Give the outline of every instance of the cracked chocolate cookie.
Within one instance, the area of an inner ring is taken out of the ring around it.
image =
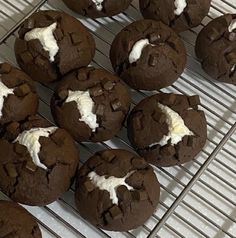
[[[109,139],[116,135],[121,128],[124,120],[129,110],[130,102],[130,96],[128,90],[123,82],[117,77],[103,69],[96,69],[92,67],[88,67],[73,72],[66,76],[60,83],[52,99],[51,106],[52,113],[56,122],[60,127],[65,129],[78,141],[91,141],[95,142],[104,141]]]
[[[200,102],[199,96],[189,96],[160,93],[153,96],[145,98],[133,109],[128,119],[128,137],[131,143],[138,153],[142,156],[149,162],[157,166],[163,167],[168,166],[173,166],[178,164],[182,164],[191,160],[199,153],[205,144],[207,137],[207,126],[204,112],[197,109]]]
[[[26,210],[22,207],[15,203],[1,200],[0,203],[0,237],[3,238],[40,238],[42,237],[40,229],[33,216]]]
[[[35,91],[35,89],[32,81],[25,73],[18,69],[7,63],[2,63],[0,66],[0,125],[3,125],[12,121],[20,121],[26,119],[28,116],[36,114],[38,107],[38,97]]]
[[[131,4],[132,0],[118,0],[120,1],[114,0],[63,0],[64,3],[72,10],[80,14],[88,17],[95,18],[111,16],[116,15],[122,12],[127,9],[130,4]]]
[[[182,73],[186,64],[186,50],[181,40],[173,30],[161,22],[150,20],[141,20],[130,24],[119,33],[115,38],[112,44],[110,52],[110,60],[115,71],[124,81],[134,89],[149,90],[157,90],[169,86],[175,82]]]
[[[40,11],[31,15],[22,25],[19,31],[19,38],[16,39],[15,46],[15,51],[17,62],[24,71],[31,76],[33,80],[47,83],[59,79],[71,70],[86,66],[91,62],[95,52],[95,43],[93,38],[86,28],[75,18],[63,12],[48,10],[50,11]]]
[[[156,20],[161,21],[165,24],[169,26],[177,32],[182,32],[194,27],[199,26],[202,21],[204,17],[208,14],[210,8],[211,0],[139,0],[140,6],[140,10],[144,18]]]
[[[16,122],[12,123],[5,128],[5,132],[0,142],[0,189],[13,200],[24,204],[42,206],[50,203],[56,200],[61,195],[68,190],[72,182],[76,172],[79,160],[79,154],[73,139],[71,137],[65,130],[55,127],[39,116],[31,116],[28,120],[20,124]]]
[[[123,150],[104,150],[97,153],[88,160],[81,168],[77,180],[75,198],[78,209],[81,216],[95,226],[106,230],[121,231],[125,231],[133,229],[143,224],[153,213],[159,201],[160,190],[160,186],[152,167],[142,158],[130,152]]]
[[[206,73],[210,75],[213,79],[236,85],[236,14],[227,14],[213,20],[206,26],[202,30],[199,34],[197,38],[195,51],[197,56],[200,60],[202,64],[202,66]]]

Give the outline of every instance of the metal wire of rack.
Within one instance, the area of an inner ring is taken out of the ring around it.
[[[177,82],[162,91],[167,92],[173,92],[192,95],[197,94],[201,96],[202,102],[201,107],[205,112],[208,122],[208,138],[206,146],[193,162],[171,168],[154,168],[161,185],[161,199],[160,204],[151,218],[141,227],[135,230],[121,233],[109,232],[93,227],[81,218],[76,209],[73,199],[74,191],[74,186],[57,201],[45,207],[31,207],[25,206],[36,218],[41,228],[44,237],[66,237],[70,238],[79,237],[160,237],[164,238],[177,237],[207,237],[211,238],[236,237],[236,132],[236,86],[215,82],[203,72],[194,53],[194,42],[199,31],[212,19],[226,12],[236,12],[236,0],[213,0],[209,13],[200,26],[181,34],[188,53],[188,63],[185,71]],[[102,67],[112,72],[109,60],[109,47],[114,37],[124,26],[137,19],[141,18],[136,1],[123,13],[113,17],[93,20],[78,16],[66,8],[62,1],[58,0],[0,0],[0,61],[6,61],[16,64],[14,56],[14,41],[17,34],[17,29],[26,18],[39,9],[52,9],[63,10],[79,19],[82,23],[88,27],[95,39],[97,47],[95,57],[92,63],[95,67]],[[82,142],[79,146],[83,163],[96,151],[106,148],[121,148],[132,150],[126,135],[126,125],[113,140],[95,144]],[[40,97],[40,103],[39,114],[53,123],[49,108],[50,101],[55,85],[36,84]],[[155,92],[132,91],[133,107],[143,98]],[[0,192],[0,198],[8,199],[4,194]]]

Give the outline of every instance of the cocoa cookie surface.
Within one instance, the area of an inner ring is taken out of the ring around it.
[[[31,76],[33,80],[47,83],[61,78],[61,76],[74,69],[86,66],[91,62],[95,52],[95,43],[93,38],[86,28],[75,18],[63,12],[48,10],[50,11],[40,11],[33,14],[23,23],[19,31],[19,38],[16,39],[15,46],[15,51],[17,62],[24,71]]]
[[[8,123],[12,121],[20,121],[26,119],[28,116],[33,115],[37,112],[38,106],[38,97],[35,91],[34,87],[33,82],[25,73],[18,69],[7,63],[2,63],[0,66],[0,125]]]
[[[198,105],[200,104],[200,100],[198,96],[192,96],[188,97],[183,95],[169,94],[160,93],[142,100],[132,111],[128,119],[128,136],[131,143],[138,153],[142,156],[149,162],[160,167],[171,166],[187,162],[193,159],[201,150],[205,144],[207,136],[207,128],[205,116],[203,111],[198,110]]]
[[[203,68],[213,79],[236,85],[236,14],[227,14],[213,20],[206,26],[202,30],[199,34],[197,38],[195,51],[197,56],[200,60]]]
[[[208,14],[210,7],[211,0],[154,0],[139,0],[141,12],[144,18],[156,20],[161,21],[165,24],[169,26],[177,32],[182,32],[194,27],[199,26],[202,21],[204,17]]]
[[[38,116],[31,116],[28,120],[21,124],[14,122],[7,127],[4,134],[0,140],[0,189],[13,200],[24,204],[42,206],[53,202],[69,188],[72,182],[76,172],[79,159],[78,151],[72,138],[65,130],[54,127],[44,119]]]
[[[105,150],[97,153],[88,160],[80,169],[76,187],[76,202],[80,215],[94,225],[103,229],[117,231],[125,231],[136,228],[144,223],[153,213],[159,201],[160,190],[160,186],[152,167],[142,158],[130,152],[123,150]]]
[[[186,50],[181,40],[173,30],[161,22],[150,20],[141,20],[132,23],[123,29],[115,38],[112,44],[110,52],[110,59],[115,72],[130,86],[135,89],[150,90],[154,90],[169,86],[176,81],[183,71],[186,63]]]
[[[52,99],[51,107],[54,118],[60,127],[65,129],[78,141],[92,141],[94,142],[107,140],[113,137],[121,128],[126,115],[129,109],[130,103],[130,96],[128,90],[123,82],[117,77],[103,69],[96,69],[91,67],[87,67],[73,72],[66,76],[60,83]]]
[[[40,238],[42,237],[41,232],[38,225],[32,215],[26,210],[22,207],[15,203],[7,201],[2,201],[1,199],[0,204],[0,237],[7,238]]]
[[[124,11],[131,4],[132,0],[118,0],[120,1],[114,0],[63,0],[66,5],[72,10],[80,14],[88,17],[95,18],[111,16],[116,15]]]

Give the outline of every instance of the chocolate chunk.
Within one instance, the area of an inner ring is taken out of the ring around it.
[[[103,90],[101,86],[100,85],[96,85],[95,87],[89,89],[90,95],[94,97],[101,96],[103,94]]]
[[[236,50],[235,50],[231,52],[226,55],[226,60],[227,60],[229,64],[235,64],[236,62]]]
[[[68,96],[68,90],[64,89],[66,90],[62,90],[58,92],[58,95],[61,100],[65,100]]]
[[[104,105],[100,104],[98,105],[96,105],[95,114],[98,116],[103,116],[104,115],[105,107]]]
[[[77,34],[77,33],[73,33],[69,36],[71,36],[71,40],[73,45],[77,45],[78,44],[82,41],[80,35]]]
[[[194,147],[195,143],[194,144],[195,140],[194,136],[188,136],[187,146],[190,147]]]
[[[117,190],[117,195],[119,199],[119,201],[123,201],[125,205],[126,205],[131,202],[132,198],[131,192],[128,190],[126,186],[122,185],[118,187]]]
[[[116,205],[113,206],[113,207],[109,209],[109,211],[111,215],[112,218],[116,220],[117,219],[118,219],[122,218],[123,214],[120,208]]]
[[[47,62],[48,60],[47,59],[42,57],[43,56],[37,56],[35,60],[35,64],[43,68],[45,68],[47,66]]]
[[[60,28],[56,28],[54,32],[53,31],[54,36],[57,41],[61,41],[63,39],[64,35],[61,29]]]
[[[10,176],[12,178],[16,178],[18,175],[16,168],[14,164],[6,164],[5,167],[6,170],[9,177]]]
[[[167,101],[169,105],[170,104],[171,105],[175,103],[176,99],[176,95],[172,93],[171,95],[170,93]]]
[[[91,192],[96,188],[93,183],[89,180],[86,180],[83,185],[84,185],[84,187],[87,192]]]
[[[161,40],[160,34],[159,36],[157,33],[152,33],[148,35],[148,38],[151,44],[157,43],[156,44],[160,42]]]
[[[158,56],[156,55],[150,55],[148,62],[149,65],[151,66],[155,66],[158,62]]]
[[[17,142],[17,143],[14,144],[14,149],[16,153],[23,156],[24,155],[28,153],[28,151],[26,147],[22,145]]]
[[[25,65],[26,64],[31,63],[33,60],[33,58],[30,52],[27,51],[20,54],[21,59]]]
[[[6,128],[6,130],[12,134],[13,135],[17,135],[18,134],[20,129],[19,130],[20,124],[17,122],[13,122],[9,124],[8,124]]]
[[[24,25],[23,25],[25,29],[33,29],[35,25],[35,23],[34,19],[30,18],[28,19],[24,22]]]
[[[108,212],[106,213],[105,214],[105,218],[104,216],[105,220],[105,223],[108,224],[111,222],[112,222],[113,218],[112,218],[110,213]]]
[[[80,71],[79,73],[78,71],[77,78],[79,81],[83,81],[87,80],[87,73],[82,71],[83,72]]]
[[[122,110],[122,105],[120,101],[118,100],[120,99],[115,99],[115,100],[111,102],[111,106],[114,111],[118,111]]]
[[[104,89],[109,91],[112,90],[115,84],[114,82],[107,80],[109,81],[106,81],[103,85]]]
[[[112,151],[106,150],[108,151],[104,151],[102,154],[102,159],[107,160],[105,161],[111,162],[116,156]]]
[[[136,190],[132,192],[132,195],[135,200],[139,201],[143,201],[148,199],[148,195],[146,191],[142,190],[140,191]]]
[[[135,169],[146,169],[144,168],[148,167],[148,165],[146,161],[145,160],[138,157],[134,157],[131,162]]]
[[[152,118],[157,122],[161,124],[162,124],[166,122],[166,118],[165,114],[160,111],[158,107],[157,111],[156,109],[152,115]]]
[[[217,29],[213,28],[208,32],[208,38],[212,41],[213,41],[217,40],[220,36],[219,31],[218,33]]]
[[[198,95],[196,95],[188,97],[189,105],[194,108],[199,105],[200,105],[200,99]]]
[[[133,120],[133,125],[136,130],[142,130],[144,128],[143,121],[143,116],[142,112],[137,112],[134,117]]]
[[[14,90],[14,92],[17,96],[22,97],[30,93],[31,91],[31,89],[29,85],[25,83],[26,84],[23,84],[18,87]]]
[[[11,70],[12,68],[10,64],[6,63],[2,63],[1,65],[0,63],[0,74],[8,74]]]
[[[37,166],[32,162],[34,161],[27,161],[25,167],[27,169],[32,172],[35,172],[37,170]]]
[[[168,158],[172,157],[175,153],[175,149],[174,147],[170,145],[165,145],[167,146],[161,147],[160,151],[160,155],[164,157],[164,158]]]

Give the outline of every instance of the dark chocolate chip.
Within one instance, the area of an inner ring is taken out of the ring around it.
[[[78,80],[83,81],[87,80],[87,76],[86,72],[78,72],[77,77]]]
[[[116,205],[115,205],[109,209],[109,211],[111,215],[112,218],[116,220],[117,219],[118,219],[122,218],[123,215],[121,209]]]
[[[105,222],[108,224],[114,219],[112,218],[110,213],[108,212],[106,213],[105,214]]]
[[[109,162],[110,162],[117,156],[113,153],[112,152],[112,151],[107,150],[105,151],[101,154],[102,158],[103,159]]]
[[[236,50],[235,50],[231,52],[226,55],[226,59],[229,64],[235,64],[236,62]]]
[[[109,80],[110,81],[106,81],[103,85],[104,89],[109,91],[112,90],[115,84],[111,81]]]
[[[69,36],[71,36],[71,40],[73,45],[76,45],[80,43],[81,42],[81,38],[77,33],[73,33]]]
[[[90,95],[94,97],[95,97],[99,96],[103,94],[103,90],[101,86],[99,85],[97,85],[89,89]]]
[[[134,157],[136,158],[133,158],[131,162],[135,169],[145,169],[148,165],[145,161],[145,160],[138,157]]]
[[[29,29],[33,29],[35,25],[34,19],[30,18],[28,19],[24,22],[24,28]]]
[[[27,161],[25,167],[27,169],[32,172],[35,172],[37,170],[37,166],[32,162],[34,161]]]
[[[85,190],[88,192],[92,192],[95,188],[94,184],[89,180],[86,180],[83,185],[84,185]]]
[[[168,158],[172,157],[175,153],[175,148],[173,146],[169,145],[165,145],[164,147],[161,147],[160,151],[160,155],[164,158]]]
[[[17,96],[22,97],[30,93],[31,91],[31,89],[29,85],[25,83],[26,84],[23,84],[18,87],[14,90],[14,92]]]
[[[122,105],[119,99],[115,99],[115,100],[111,102],[111,106],[114,111],[120,111],[122,109]]]
[[[9,177],[10,176],[12,178],[16,178],[18,175],[16,168],[14,164],[6,164],[5,167],[6,170]]]
[[[66,90],[62,90],[58,92],[58,95],[61,100],[65,100],[68,96],[68,90],[64,89]]]
[[[37,56],[35,60],[35,64],[43,68],[47,66],[47,62],[48,60],[47,59],[42,57],[43,56]]]
[[[54,32],[53,31],[54,36],[57,41],[61,41],[63,39],[64,35],[61,29],[60,28],[56,28]]]
[[[126,186],[122,185],[118,187],[117,190],[117,195],[120,201],[126,202],[124,203],[126,204],[128,203],[131,202],[132,198],[132,196],[130,192],[127,188]]]
[[[152,118],[157,122],[161,124],[165,123],[166,122],[166,118],[165,114],[164,114],[159,110],[155,110],[153,114],[152,113]]]
[[[195,138],[192,136],[188,136],[187,146],[190,147],[194,147]]]
[[[193,107],[200,105],[200,99],[198,95],[196,95],[188,97],[189,104],[192,108]]]
[[[27,64],[32,62],[33,60],[33,58],[30,52],[27,51],[22,53],[21,52],[20,57],[24,64]]]
[[[151,66],[155,66],[158,62],[158,56],[156,55],[150,55],[148,62],[149,65]]]
[[[161,39],[160,35],[157,35],[156,33],[152,33],[148,35],[148,38],[151,44],[156,43],[156,44],[160,42],[161,40]]]
[[[12,67],[11,65],[7,63],[4,63],[0,65],[0,74],[7,74],[11,71]]]
[[[135,200],[139,201],[143,201],[148,199],[148,195],[146,191],[142,190],[140,191],[136,190],[132,192],[132,195]]]
[[[96,105],[95,114],[98,116],[103,116],[104,115],[105,107],[104,105],[100,104],[98,105]]]

